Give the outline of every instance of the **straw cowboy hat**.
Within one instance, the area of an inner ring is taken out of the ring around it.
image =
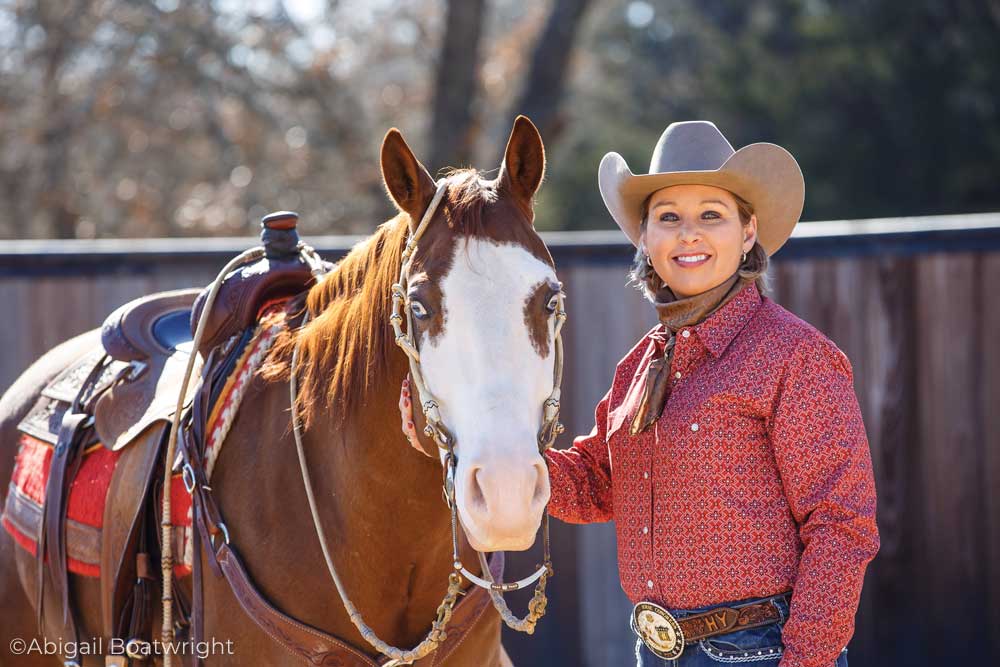
[[[738,195],[752,204],[758,220],[758,241],[769,256],[778,250],[789,237],[802,212],[804,201],[804,179],[796,160],[787,150],[775,144],[763,142],[751,144],[735,151],[713,122],[700,120],[671,123],[663,132],[653,152],[648,174],[634,175],[621,155],[612,151],[603,157],[599,169],[599,187],[605,203],[615,221],[634,245],[639,246],[642,205],[648,195],[662,188],[682,184],[699,184],[720,187]]]

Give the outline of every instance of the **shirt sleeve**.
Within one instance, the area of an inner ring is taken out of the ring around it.
[[[544,455],[548,464],[551,492],[548,509],[551,516],[570,523],[590,523],[610,521],[613,517],[611,474],[611,465],[607,442],[606,431],[608,407],[612,390],[610,388],[595,408],[595,425],[589,435],[575,437],[572,447],[562,450],[548,449]]]
[[[812,338],[797,345],[777,395],[769,430],[786,497],[798,526],[803,547],[788,619],[783,629],[784,654],[779,667],[831,667],[852,636],[865,570],[878,551],[880,540],[876,524],[876,494],[869,445],[853,383],[853,371],[847,356],[827,338]]]

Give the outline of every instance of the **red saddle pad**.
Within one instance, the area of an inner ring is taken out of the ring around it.
[[[122,450],[111,451],[98,442],[87,447],[77,475],[68,494],[66,536],[68,569],[77,575],[100,577],[101,532],[108,492],[115,467]],[[28,433],[22,433],[1,524],[22,548],[36,554],[44,497],[54,445]],[[287,298],[266,304],[262,309],[259,325],[242,340],[246,342],[236,353],[239,357],[227,376],[209,417],[207,426],[206,461],[209,476],[250,379],[261,363],[279,331],[284,328],[286,315],[284,309]],[[172,523],[174,527],[174,552],[175,574],[181,578],[192,572],[192,500],[184,485],[180,473],[175,473],[171,483]]]
[[[70,488],[67,504],[67,551],[68,569],[76,574],[92,577],[100,577],[101,532],[108,491],[114,469],[122,451],[114,452],[97,443],[86,450],[77,475]],[[35,555],[45,493],[54,446],[27,434],[22,433],[1,524],[20,546]],[[191,523],[189,513],[192,498],[187,492],[179,475],[175,475],[172,486],[172,515],[177,534],[185,536],[175,543],[175,571],[180,576],[188,574],[191,568],[183,562],[184,540],[189,539]]]

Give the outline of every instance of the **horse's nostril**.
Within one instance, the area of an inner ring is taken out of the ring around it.
[[[470,504],[476,507],[485,513],[487,510],[487,504],[485,496],[483,492],[479,476],[483,468],[476,468],[470,477],[470,489],[469,498]]]
[[[534,464],[533,469],[535,476],[534,491],[532,499],[532,505],[547,503],[550,490],[547,471],[544,461],[539,461]]]

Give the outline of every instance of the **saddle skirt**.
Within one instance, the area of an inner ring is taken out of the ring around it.
[[[115,413],[143,389],[129,386],[128,377],[135,363],[106,358],[106,349],[98,346],[78,359],[48,384],[18,428],[21,434],[7,499],[0,522],[19,546],[36,555],[50,466],[63,419],[91,371],[99,364],[105,364],[95,384],[97,421],[84,435],[84,448],[79,468],[71,483],[66,504],[65,534],[68,571],[84,576],[100,578],[102,563],[114,565],[107,552],[110,536],[102,533],[106,523],[135,520],[115,504],[142,504],[148,483],[157,480],[152,471],[169,431],[174,410],[163,409],[171,399],[175,404],[191,345],[180,344],[155,377],[149,378],[157,397],[149,402],[155,409],[134,410],[136,423],[126,423]],[[279,331],[285,326],[284,300],[266,305],[258,323],[232,338],[220,349],[223,371],[210,399],[212,407],[206,425],[207,440],[206,475],[210,475],[250,379],[259,367]],[[175,574],[182,578],[192,572],[192,499],[183,482],[179,464],[175,462],[171,490]],[[186,404],[201,389],[193,379]],[[163,489],[157,489],[157,514]],[[119,496],[132,494],[136,498],[126,499]],[[111,438],[101,438],[110,429]]]

